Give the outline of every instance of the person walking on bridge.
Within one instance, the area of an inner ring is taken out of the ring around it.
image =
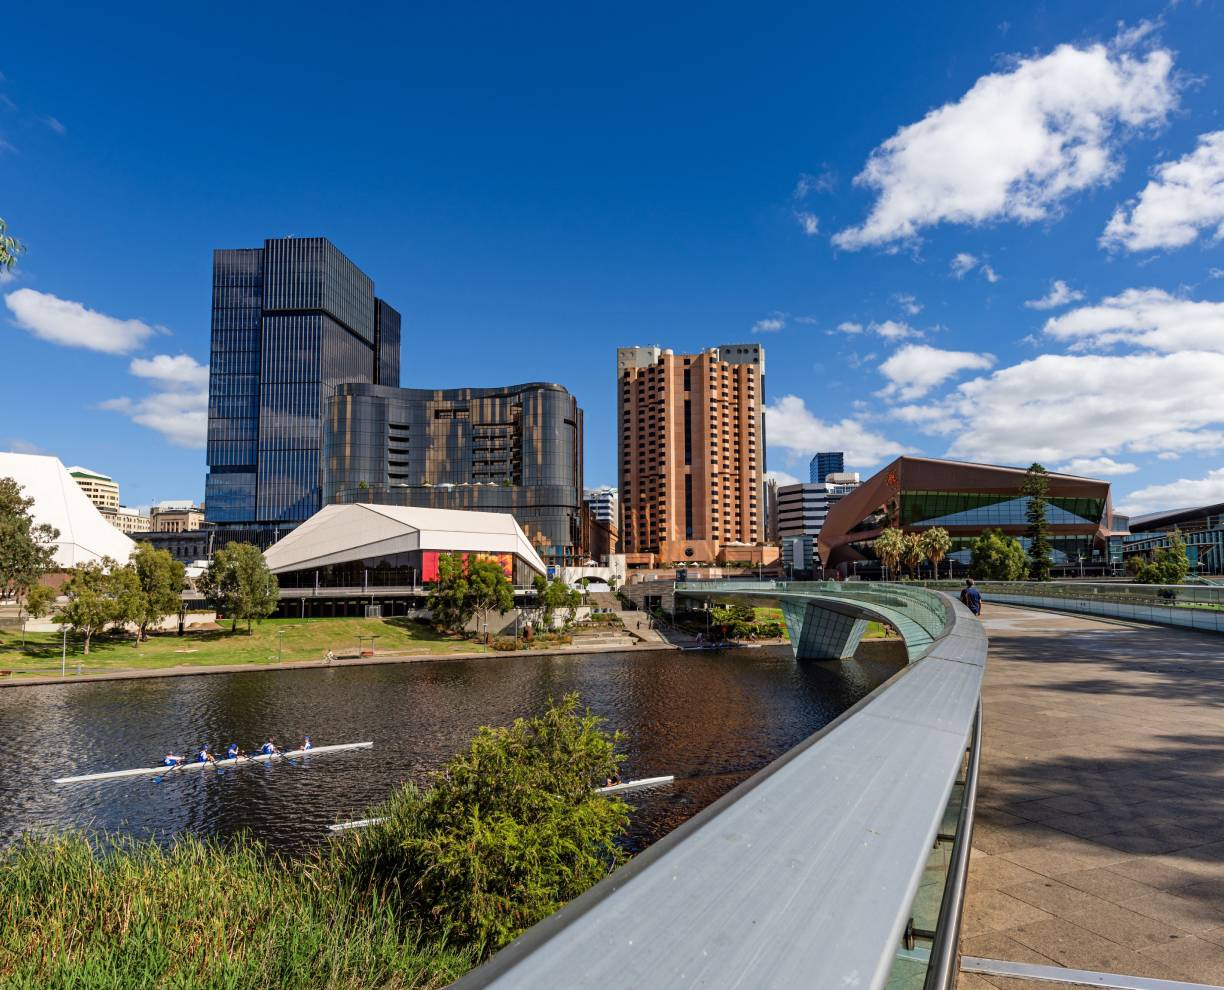
[[[962,590],[959,597],[961,602],[976,616],[980,616],[981,612],[982,600],[980,591],[974,586],[974,582],[972,578],[967,578],[965,582],[965,586]]]

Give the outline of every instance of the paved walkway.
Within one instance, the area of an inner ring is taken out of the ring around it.
[[[964,955],[1211,984],[1224,984],[1224,639],[1206,634],[1122,624],[988,604],[983,617],[991,643],[983,700],[984,749],[961,948]],[[959,990],[995,987],[1028,990],[1044,985],[1016,979],[962,973]]]

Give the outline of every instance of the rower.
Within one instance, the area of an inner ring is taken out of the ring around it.
[[[216,763],[215,758],[211,753],[207,745],[205,743],[201,748],[197,756],[197,762],[202,763]]]
[[[306,751],[311,750],[313,746],[309,735],[305,735],[303,743],[301,747],[302,751]]]
[[[271,755],[279,753],[279,750],[276,746],[272,737],[269,737],[261,747],[260,752],[265,755]]]
[[[163,761],[163,765],[169,767],[178,766],[186,761],[186,757],[168,752]]]
[[[232,760],[236,760],[243,755],[242,751],[238,744],[235,742],[228,745],[226,752],[226,757]]]

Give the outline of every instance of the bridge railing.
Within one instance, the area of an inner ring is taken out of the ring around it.
[[[921,986],[928,990],[948,990],[954,978],[958,928],[973,816],[981,687],[987,643],[979,622],[946,595],[910,587],[906,596],[930,595],[932,614],[942,609],[947,621],[929,651],[827,726],[686,822],[554,915],[538,924],[456,985],[464,990],[486,987],[636,988],[642,990],[697,986],[719,990],[749,987],[793,988]]]

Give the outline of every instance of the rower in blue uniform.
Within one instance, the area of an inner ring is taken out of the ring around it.
[[[197,756],[197,762],[202,763],[216,763],[215,758],[211,753],[205,743],[201,748]]]
[[[306,751],[311,750],[313,746],[309,735],[305,735],[303,743],[301,747],[302,751]]]
[[[178,766],[186,761],[186,757],[168,752],[163,761],[163,765],[169,767]]]
[[[230,743],[226,751],[226,756],[228,759],[235,760],[244,755],[243,752],[237,743]]]
[[[261,747],[260,752],[265,755],[279,754],[280,750],[276,746],[272,737],[269,737]]]

